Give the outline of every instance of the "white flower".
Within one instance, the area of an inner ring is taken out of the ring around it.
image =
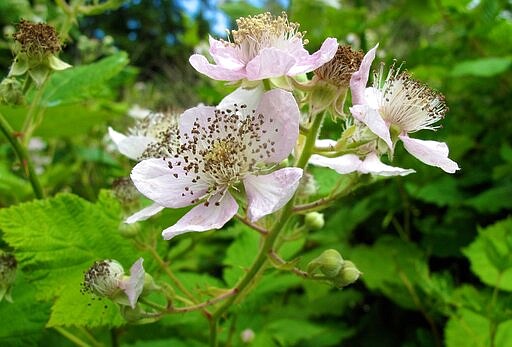
[[[277,17],[267,12],[260,15],[243,17],[236,20],[238,29],[231,31],[233,42],[227,42],[223,40],[216,40],[210,37],[210,53],[215,63],[211,64],[203,55],[197,54],[192,55],[189,60],[192,66],[198,71],[215,80],[234,81],[245,79],[251,81],[284,76],[293,76],[312,71],[330,60],[336,52],[338,44],[335,38],[329,38],[325,40],[319,51],[311,55],[303,46],[308,42],[303,39],[303,33],[298,31],[299,25],[295,23],[290,23],[285,13]]]
[[[444,142],[427,141],[409,138],[409,134],[423,129],[436,130],[435,123],[444,117],[447,109],[443,96],[417,81],[413,80],[408,73],[401,71],[392,67],[385,78],[382,66],[379,71],[374,77],[373,87],[366,88],[370,68],[378,45],[366,54],[358,71],[353,74],[350,83],[353,105],[350,110],[355,118],[367,125],[369,129],[382,139],[392,151],[394,147],[394,140],[400,139],[403,143],[406,150],[425,164],[439,167],[450,174],[459,169],[457,163],[448,158],[449,149]],[[392,140],[392,133],[398,134]]]
[[[302,175],[302,170],[298,168],[284,168],[268,174],[269,166],[280,162],[290,154],[298,135],[299,109],[291,93],[278,89],[267,92],[260,98],[261,92],[256,89],[253,93],[240,89],[224,99],[220,108],[200,106],[185,111],[181,117],[179,126],[180,146],[177,154],[172,157],[161,159],[152,158],[144,160],[135,166],[130,176],[138,190],[161,206],[176,208],[192,205],[196,205],[174,225],[163,231],[164,238],[169,239],[177,235],[190,231],[203,231],[220,228],[237,213],[238,205],[229,190],[240,191],[242,182],[248,201],[248,217],[252,222],[281,208],[293,196]],[[126,222],[134,222],[138,218],[131,218]]]

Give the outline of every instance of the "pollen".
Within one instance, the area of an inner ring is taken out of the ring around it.
[[[91,293],[99,296],[100,297],[113,297],[119,290],[119,284],[124,274],[124,270],[121,264],[114,260],[104,260],[100,261],[96,261],[84,275],[84,281],[82,284],[82,293]]]
[[[347,88],[349,84],[352,74],[358,70],[362,61],[364,55],[362,51],[357,51],[346,45],[339,45],[336,54],[331,60],[314,71],[315,75],[319,78],[337,86]]]
[[[191,178],[191,182],[195,184],[199,182],[208,185],[207,196],[197,196],[191,187],[186,187],[180,195],[191,197],[191,203],[195,203],[201,200],[207,199],[217,193],[223,192],[239,183],[248,173],[257,173],[264,169],[257,164],[275,151],[275,142],[265,136],[270,132],[275,132],[273,125],[273,119],[267,118],[253,110],[248,110],[246,105],[234,105],[233,109],[216,109],[212,116],[205,119],[196,118],[188,132],[180,134],[181,144],[174,159],[167,162],[175,178],[185,175]]]
[[[440,127],[433,124],[444,118],[448,109],[443,95],[433,90],[426,85],[412,78],[408,72],[402,71],[393,64],[390,69],[385,80],[382,64],[378,72],[374,74],[373,90],[378,92],[377,98],[379,111],[383,118],[388,124],[396,126],[403,132],[409,133],[425,129],[434,130]]]

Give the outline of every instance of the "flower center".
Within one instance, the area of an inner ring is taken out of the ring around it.
[[[378,99],[379,107],[379,111],[383,118],[388,124],[398,126],[402,131],[407,133],[427,129],[434,130],[440,127],[432,125],[443,118],[448,109],[443,95],[434,91],[424,84],[411,78],[407,72],[401,72],[399,67],[395,69],[394,64],[390,69],[385,81],[382,84],[383,76],[383,68],[382,64],[379,71],[374,77],[374,88],[378,89],[382,93]]]
[[[117,261],[111,260],[104,260],[102,261],[96,261],[90,269],[86,273],[85,272],[82,293],[89,292],[99,296],[112,297],[116,294],[119,289],[119,284],[124,274],[124,269]]]
[[[130,129],[130,133],[135,136],[142,136],[150,138],[154,140],[147,147],[139,159],[141,160],[149,158],[170,157],[174,155],[179,146],[178,127],[179,113],[171,110],[170,111],[158,113],[152,113],[138,121],[134,128]]]
[[[216,108],[214,115],[202,120],[196,118],[190,130],[182,135],[182,143],[175,156],[176,160],[168,163],[169,168],[173,169],[173,165],[180,166],[186,175],[192,177],[191,183],[204,183],[208,185],[207,196],[195,197],[191,187],[186,187],[181,196],[191,195],[193,199],[190,203],[195,203],[205,198],[207,199],[216,193],[224,191],[240,182],[247,174],[262,171],[263,167],[258,167],[258,162],[275,151],[275,141],[261,137],[272,129],[264,126],[266,122],[264,116],[253,111],[248,111],[245,105],[238,106],[234,104],[234,109],[221,110]],[[178,179],[178,173],[172,174]],[[271,124],[274,119],[267,119]]]
[[[38,56],[40,57],[57,53],[61,50],[61,47],[56,30],[50,25],[42,23],[35,23],[28,21],[22,19],[17,25],[17,31],[13,36],[14,40],[18,42],[21,46],[21,51],[30,56]]]
[[[280,16],[274,17],[271,13],[268,12],[254,16],[242,17],[236,20],[238,30],[232,30],[231,33],[234,43],[228,42],[225,43],[239,48],[241,53],[241,57],[244,62],[248,62],[258,55],[263,48],[275,47],[285,49],[291,44],[300,41],[302,45],[307,44],[307,40],[303,40],[303,36],[306,32],[298,32],[299,24],[289,22],[285,11]]]

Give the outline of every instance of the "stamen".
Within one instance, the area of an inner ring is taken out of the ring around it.
[[[358,70],[362,61],[364,55],[362,51],[356,51],[352,49],[352,47],[347,45],[343,46],[339,45],[336,54],[331,60],[314,71],[316,76],[321,79],[341,87],[348,87],[352,74]]]

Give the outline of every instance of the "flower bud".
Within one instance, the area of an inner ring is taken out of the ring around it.
[[[12,287],[15,281],[17,265],[17,261],[13,255],[0,251],[0,303],[4,298],[9,302],[13,302],[11,295]]]
[[[346,260],[341,270],[335,278],[333,278],[333,283],[337,288],[342,288],[351,284],[355,282],[359,278],[362,273],[358,270],[354,263],[348,260]]]
[[[245,329],[240,333],[240,337],[243,343],[245,344],[249,344],[254,340],[255,336],[255,334],[253,330],[249,328],[246,329]]]
[[[330,278],[337,276],[344,265],[344,261],[342,257],[339,252],[333,249],[329,249],[324,251],[321,255],[309,263],[307,267],[307,272],[311,274],[317,269],[319,269],[321,273]]]
[[[23,96],[22,87],[20,82],[14,78],[5,78],[0,84],[0,104],[15,105],[19,105],[23,103]]]
[[[310,230],[319,230],[323,228],[325,224],[324,217],[325,216],[321,213],[317,212],[310,212],[305,215],[305,217],[304,222],[306,227]]]

